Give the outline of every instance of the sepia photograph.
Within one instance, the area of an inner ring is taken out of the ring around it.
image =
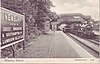
[[[87,61],[91,63],[100,63],[100,18],[99,6],[100,4],[99,0],[1,0],[0,5],[0,58],[2,62],[3,63],[8,62],[19,62],[23,63],[24,62],[28,63],[32,62],[35,63],[40,61],[40,63],[47,61],[45,62],[49,63],[50,62],[52,64],[53,62],[52,60],[56,60],[58,64],[59,63],[64,61],[64,63],[69,62],[74,63],[74,61],[83,62],[81,61],[87,62]],[[34,60],[38,59],[37,60],[37,61]],[[44,61],[41,60],[46,60]],[[71,60],[72,58],[72,62]]]

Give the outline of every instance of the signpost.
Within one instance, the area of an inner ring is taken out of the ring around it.
[[[0,45],[1,45],[0,49],[3,49],[7,47],[12,46],[13,49],[13,45],[17,43],[23,42],[23,50],[24,48],[24,42],[25,28],[25,19],[24,15],[22,15],[18,13],[14,12],[4,8],[1,8],[1,20],[0,25],[1,23],[0,28],[1,26],[0,31],[1,31],[0,34],[1,35],[0,38],[1,36],[0,41]]]

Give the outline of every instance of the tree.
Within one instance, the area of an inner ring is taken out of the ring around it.
[[[26,31],[30,30],[30,28],[35,26],[40,30],[42,31],[44,28],[44,22],[48,20],[53,19],[53,14],[50,10],[50,7],[54,6],[53,5],[51,1],[49,0],[1,0],[1,6],[10,10],[14,11],[18,13],[23,14],[25,15],[26,29]],[[26,33],[28,33],[27,31]]]

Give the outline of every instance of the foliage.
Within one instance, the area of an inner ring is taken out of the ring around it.
[[[38,33],[36,32],[32,32],[29,30],[33,30],[35,29],[31,29],[29,28],[34,27],[38,30],[35,30],[38,31],[40,30],[41,32],[44,28],[44,22],[53,18],[54,17],[52,12],[50,11],[50,7],[54,6],[53,5],[51,1],[49,0],[1,0],[1,6],[8,9],[16,12],[21,14],[25,15],[25,25],[26,23],[25,27],[26,31],[26,36],[30,36],[29,33],[31,34],[31,33],[35,35],[35,33]]]
[[[1,0],[1,7],[4,7],[5,8],[21,14],[25,15],[25,37],[26,35],[25,40],[25,44],[29,43],[30,42],[34,40],[32,39],[35,39],[40,35],[42,34],[42,30],[44,29],[44,22],[46,21],[54,18],[53,14],[50,10],[50,7],[53,6],[52,2],[49,0]],[[6,50],[4,50],[3,49],[2,54],[4,53],[4,57],[5,56],[9,55],[9,52]],[[8,49],[11,47],[7,48]]]

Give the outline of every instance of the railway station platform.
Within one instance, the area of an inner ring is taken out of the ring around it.
[[[56,32],[51,31],[49,32],[47,33],[49,34],[43,35],[35,42],[33,42],[35,41],[31,42],[31,44],[27,46],[25,50],[22,50],[17,53],[16,52],[16,57],[19,58],[94,58],[92,55],[80,46],[72,39],[64,33],[61,31],[54,31]]]

